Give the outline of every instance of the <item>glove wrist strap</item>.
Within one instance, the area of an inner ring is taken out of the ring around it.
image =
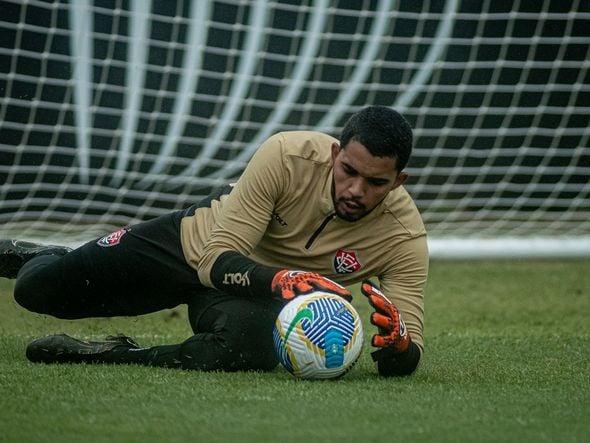
[[[398,376],[406,376],[412,374],[417,367],[421,357],[421,352],[419,347],[414,343],[411,340],[407,350],[401,353],[397,353],[393,348],[382,348],[371,353],[371,357],[377,364],[377,368],[380,375],[385,377]]]

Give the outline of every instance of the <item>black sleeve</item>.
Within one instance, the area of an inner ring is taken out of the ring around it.
[[[383,348],[371,354],[374,362],[376,362],[379,375],[386,377],[401,376],[407,376],[412,374],[417,367],[420,360],[421,354],[420,348],[414,343],[410,341],[408,349],[402,353],[396,353],[390,348]]]
[[[226,251],[219,256],[213,265],[211,272],[211,280],[215,288],[232,295],[242,296],[263,297],[272,297],[271,286],[272,280],[276,273],[280,271],[280,268],[275,268],[258,264],[249,258],[237,252],[231,251]]]

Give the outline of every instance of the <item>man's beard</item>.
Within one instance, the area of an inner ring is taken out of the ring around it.
[[[334,206],[336,214],[338,217],[346,221],[352,222],[357,221],[362,218],[370,212],[366,210],[365,206],[354,201],[355,200],[345,199],[342,198],[338,200],[334,200]],[[353,215],[340,209],[340,204],[343,204],[348,201],[352,202],[356,205],[360,205],[357,210]]]

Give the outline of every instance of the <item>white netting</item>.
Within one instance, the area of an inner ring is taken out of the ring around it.
[[[279,130],[316,129],[336,135],[349,114],[368,104],[391,105],[406,115],[414,127],[416,137],[408,187],[424,215],[434,255],[523,254],[590,255],[590,2],[585,0],[524,1],[394,0],[187,1],[107,0],[35,1],[0,0],[0,237],[39,238],[68,243],[85,241],[112,229],[192,204],[214,187],[237,177],[261,140]]]

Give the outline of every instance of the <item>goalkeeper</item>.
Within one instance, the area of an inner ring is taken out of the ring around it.
[[[127,336],[108,337],[105,341],[82,341],[64,334],[42,337],[32,342],[25,351],[30,361],[50,363],[71,362],[127,363],[201,370],[272,370],[276,365],[271,332],[280,308],[292,298],[319,288],[351,299],[345,286],[362,281],[361,290],[375,310],[370,319],[377,328],[372,344],[379,349],[372,355],[382,376],[410,375],[418,365],[423,349],[423,291],[427,276],[428,260],[425,230],[417,208],[403,186],[408,174],[404,170],[412,149],[412,129],[398,112],[383,106],[369,106],[352,115],[338,139],[319,132],[297,131],[276,134],[262,144],[235,185],[224,187],[192,207],[125,228],[73,250],[60,246],[46,246],[14,240],[0,241],[0,276],[16,279],[14,297],[27,310],[66,319],[139,315],[186,304],[193,335],[182,343],[142,348]],[[368,281],[371,276],[379,279],[379,288]]]

